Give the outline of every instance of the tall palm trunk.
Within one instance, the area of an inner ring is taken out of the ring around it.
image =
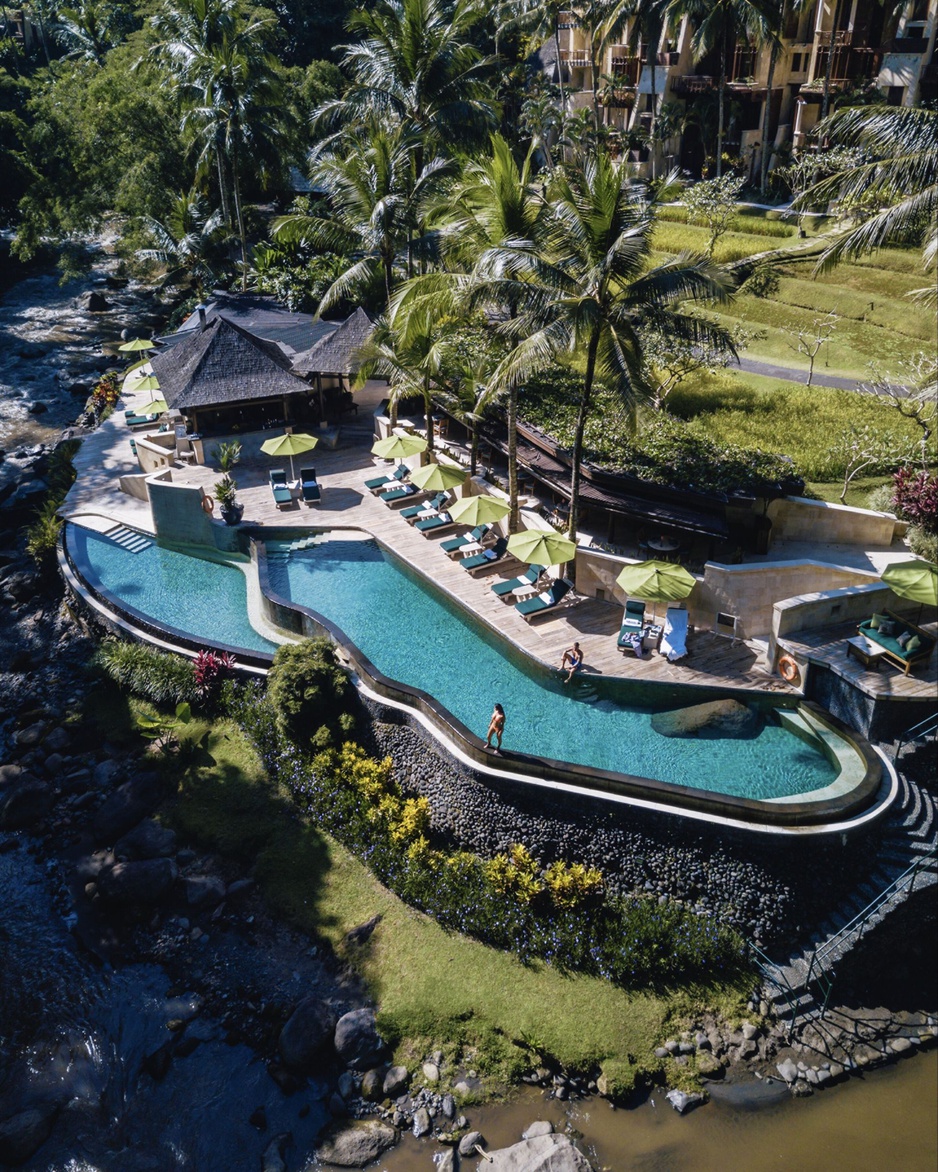
[[[836,3],[832,13],[832,24],[828,44],[828,53],[825,72],[820,121],[827,117],[830,98],[830,89],[832,77],[837,18],[838,12]]]
[[[723,141],[724,133],[724,108],[726,77],[727,38],[725,28],[721,38],[721,49],[720,74],[718,96],[718,126],[716,172],[716,177],[720,178],[722,174]]]
[[[242,293],[247,290],[248,265],[247,254],[246,235],[240,191],[240,183],[238,163],[237,148],[232,146],[232,167],[233,189],[237,226],[239,235],[242,267],[241,288]]]
[[[650,90],[651,108],[650,131],[650,155],[652,180],[656,177],[656,148],[655,135],[657,111],[656,78],[657,45],[660,41],[660,33],[656,41],[653,33],[649,35],[648,58],[650,73]]]
[[[772,152],[770,146],[769,139],[771,128],[772,89],[776,65],[779,53],[779,43],[776,39],[772,44],[771,48],[767,80],[767,92],[762,127],[762,148],[760,162],[760,192],[764,199],[766,194],[768,169]]]
[[[431,463],[434,450],[433,407],[430,378],[425,374],[423,384],[423,391],[425,414],[425,421],[427,433],[427,454]]]
[[[558,86],[560,93],[562,117],[566,112],[566,95],[563,78],[563,65],[561,53],[558,22],[555,19],[554,26],[554,35],[555,49],[557,57],[557,70]]]
[[[217,168],[222,215],[225,225],[231,227],[231,212],[227,181],[224,166],[224,159],[225,151],[223,130],[219,125],[215,131],[215,152]]]
[[[588,344],[583,390],[581,396],[574,439],[572,458],[571,496],[569,519],[569,537],[576,542],[579,522],[579,496],[585,428],[590,406],[595,373],[596,360],[600,336],[600,329],[595,327]]]

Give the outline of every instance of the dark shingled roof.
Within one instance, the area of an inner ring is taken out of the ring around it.
[[[155,354],[151,363],[169,408],[184,410],[188,408],[215,406],[292,394],[309,394],[310,387],[290,370],[290,360],[276,343],[255,336],[218,314],[203,330],[194,332],[173,347]]]
[[[216,291],[203,307],[206,321],[211,321],[220,315],[256,336],[281,344],[290,353],[308,349],[336,329],[336,322],[316,320],[312,314],[293,312],[281,307],[273,297]],[[176,345],[200,328],[200,317],[197,309],[185,321],[178,331],[161,339],[162,344],[167,347]]]
[[[356,373],[359,367],[358,352],[373,331],[373,322],[362,309],[358,309],[337,327],[333,332],[293,359],[293,370],[299,374],[321,374],[348,375]]]

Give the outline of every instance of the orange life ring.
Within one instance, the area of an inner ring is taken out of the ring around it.
[[[202,506],[204,511],[210,516],[213,512],[215,503],[213,497],[207,494],[204,494],[202,500]]]
[[[787,682],[796,686],[800,681],[800,674],[798,664],[791,656],[783,655],[778,662],[778,671],[781,677]]]

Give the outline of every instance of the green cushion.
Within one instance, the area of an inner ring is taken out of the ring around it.
[[[881,624],[881,623],[890,621],[887,615],[883,614],[874,613],[870,621],[870,625],[873,630],[878,630]]]
[[[921,636],[915,635],[907,642],[905,649],[907,653],[915,652],[922,644]]]

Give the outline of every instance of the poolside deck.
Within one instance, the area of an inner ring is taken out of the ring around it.
[[[676,665],[654,652],[641,660],[618,651],[616,643],[621,617],[621,607],[587,597],[529,624],[515,610],[492,593],[491,584],[512,577],[523,568],[514,561],[500,573],[494,571],[474,579],[439,549],[440,540],[466,530],[463,526],[429,539],[362,487],[365,480],[377,472],[365,444],[330,451],[315,451],[315,464],[323,495],[322,505],[309,507],[299,503],[282,511],[275,506],[267,481],[268,467],[243,463],[238,467],[239,499],[246,505],[242,523],[272,527],[350,526],[370,531],[410,565],[536,659],[550,666],[559,666],[563,651],[578,639],[586,655],[583,673],[707,687],[780,692],[792,691],[787,684],[769,673],[764,662],[764,644],[724,638],[705,631],[692,631],[688,637],[688,656]],[[173,470],[175,481],[202,484],[208,493],[219,474],[204,466]]]

